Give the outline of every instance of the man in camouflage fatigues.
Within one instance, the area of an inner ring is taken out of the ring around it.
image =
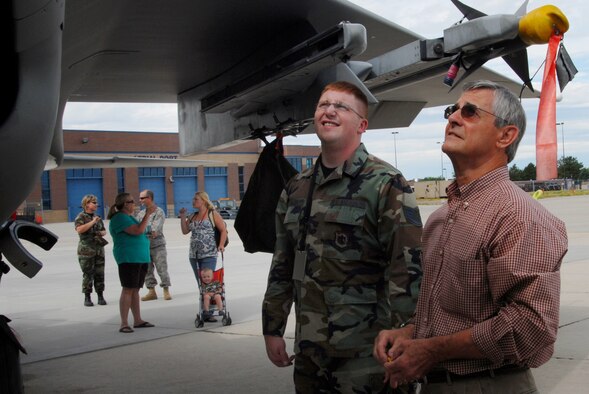
[[[77,252],[79,263],[83,274],[82,287],[82,291],[85,295],[84,306],[94,306],[90,296],[94,287],[98,295],[98,301],[99,305],[107,305],[103,297],[103,292],[105,288],[104,279],[105,257],[104,247],[100,242],[103,236],[106,235],[106,230],[102,219],[95,213],[97,209],[97,197],[93,195],[85,195],[81,203],[83,211],[78,214],[74,221],[74,226],[79,236],[79,240]]]
[[[295,332],[294,381],[297,392],[368,393],[387,392],[387,385],[383,383],[384,371],[372,357],[373,340],[383,327],[396,327],[410,318],[414,310],[421,278],[420,255],[421,220],[415,197],[410,187],[398,170],[368,153],[359,138],[367,128],[365,96],[354,85],[339,82],[327,86],[321,96],[315,115],[315,127],[322,144],[322,153],[315,166],[294,177],[282,193],[276,212],[277,239],[263,304],[263,329],[268,357],[277,367],[290,365],[294,357],[288,355],[283,338],[291,306],[294,301],[296,318]],[[308,196],[312,196],[309,218],[305,220]]]
[[[149,219],[146,231],[148,237],[150,241],[150,250],[151,262],[148,266],[145,282],[148,292],[142,299],[142,301],[157,300],[157,295],[155,289],[158,283],[154,273],[154,266],[160,278],[160,285],[164,290],[164,300],[171,300],[172,298],[169,292],[170,280],[167,265],[167,258],[166,241],[163,233],[163,229],[165,218],[165,214],[162,208],[158,207]],[[140,201],[142,205],[148,206],[155,205],[153,192],[150,190],[145,190],[140,193]],[[145,210],[140,210],[136,216],[137,220],[141,221],[145,214]]]

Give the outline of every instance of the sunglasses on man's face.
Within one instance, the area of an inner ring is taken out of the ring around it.
[[[475,105],[470,103],[466,103],[461,107],[460,105],[456,104],[446,107],[444,111],[444,119],[448,119],[452,114],[459,110],[461,115],[463,119],[469,119],[477,115],[477,110],[484,112],[500,119],[507,123],[509,123],[505,119],[498,116]]]

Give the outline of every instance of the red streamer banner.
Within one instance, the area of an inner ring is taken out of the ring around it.
[[[557,142],[556,119],[556,58],[559,46],[562,36],[553,34],[549,41],[543,80],[537,119],[536,140],[536,179],[540,181],[554,179],[558,177],[557,166]]]

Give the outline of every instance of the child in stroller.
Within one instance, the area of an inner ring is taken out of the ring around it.
[[[217,322],[214,316],[222,316],[222,323],[224,326],[232,324],[228,313],[225,310],[225,299],[223,277],[223,269],[215,271],[209,268],[203,268],[200,272],[200,279],[201,313],[196,315],[195,326],[199,328],[204,326],[204,322]]]
[[[203,298],[203,311],[202,316],[204,321],[209,322],[215,322],[217,321],[209,311],[212,299],[216,305],[219,311],[219,315],[223,315],[223,303],[222,299],[223,285],[218,280],[214,280],[213,276],[213,272],[210,268],[206,268],[201,271],[202,292]]]

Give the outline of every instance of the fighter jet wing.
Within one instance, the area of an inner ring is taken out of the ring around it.
[[[2,74],[4,90],[0,118],[0,219],[5,218],[31,192],[50,156],[58,167],[64,164],[62,118],[67,102],[121,102],[178,103],[181,154],[187,155],[206,151],[258,133],[287,132],[311,132],[310,120],[321,85],[336,79],[345,79],[361,85],[372,99],[371,124],[374,128],[409,126],[422,108],[454,102],[459,92],[450,92],[441,82],[449,64],[446,58],[428,63],[409,61],[421,49],[411,46],[423,37],[344,0],[235,0],[213,1],[173,0],[58,0],[42,3],[7,0],[0,10],[6,34],[1,41],[5,70]],[[499,81],[519,90],[519,84],[482,67],[472,77]],[[400,57],[385,54],[406,47],[407,54]]]
[[[66,2],[61,92],[63,101],[156,102],[179,102],[181,154],[193,154],[218,147],[237,139],[248,138],[253,130],[273,131],[312,132],[308,127],[319,84],[337,78],[363,80],[342,66],[331,72],[341,62],[363,64],[383,54],[423,38],[415,33],[346,1],[338,0],[291,0],[276,2],[271,0],[207,2],[176,1],[164,6],[158,0],[137,2],[132,0],[103,0],[91,2]],[[416,74],[413,80],[393,89],[372,83],[369,88],[376,100],[383,103],[374,112],[392,114],[385,119],[370,120],[373,127],[402,127],[410,125],[422,108],[454,102],[458,94],[449,93],[441,83],[448,64],[443,64],[434,76]],[[508,83],[519,90],[519,85],[494,72],[486,70],[478,76]],[[356,43],[356,28],[348,28],[351,24],[364,26],[365,43]],[[341,35],[336,30],[342,21],[350,21]]]

